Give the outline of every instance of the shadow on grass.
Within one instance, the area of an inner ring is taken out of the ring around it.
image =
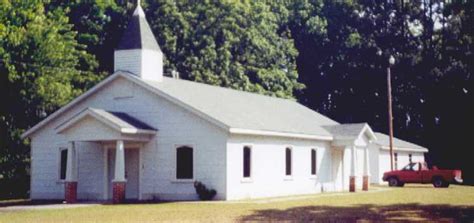
[[[37,200],[23,199],[19,199],[17,200],[10,200],[0,201],[0,207],[19,206],[31,206],[35,205],[54,204],[60,204],[64,202],[61,200]]]
[[[474,205],[470,206],[431,205],[423,205],[414,203],[412,204],[380,206],[370,205],[361,205],[345,207],[323,206],[310,206],[298,207],[280,210],[276,209],[257,210],[252,214],[246,216],[242,216],[238,221],[288,221],[305,222],[312,221],[323,222],[341,222],[365,220],[372,221],[441,221],[470,222],[474,221]]]

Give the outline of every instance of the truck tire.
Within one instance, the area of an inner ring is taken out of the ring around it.
[[[432,183],[435,188],[447,187],[444,185],[448,184],[449,187],[449,183],[445,182],[443,178],[441,177],[434,177]]]
[[[400,186],[398,185],[400,185],[400,181],[395,177],[392,177],[388,179],[388,183],[390,187]]]

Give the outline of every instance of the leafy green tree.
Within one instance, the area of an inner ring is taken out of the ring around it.
[[[124,30],[134,5],[126,1],[54,1],[46,5],[47,8],[53,10],[65,10],[69,13],[65,14],[69,19],[69,23],[73,26],[72,29],[77,32],[77,38],[78,43],[86,46],[86,51],[95,56],[98,62],[97,71],[103,75],[113,73],[113,55],[114,49],[117,45],[121,37],[120,33]]]
[[[464,148],[472,146],[472,141],[466,140],[473,131],[472,106],[467,105],[473,100],[472,93],[473,30],[473,1],[450,1],[430,0],[408,1],[401,0],[373,1],[369,0],[349,1],[295,0],[296,1],[271,2],[273,10],[281,12],[280,29],[289,29],[299,52],[297,62],[300,79],[307,87],[297,98],[303,103],[341,122],[368,122],[377,131],[388,132],[387,120],[386,73],[388,55],[394,55],[398,61],[392,68],[392,79],[396,136],[421,144],[430,148],[429,160],[444,167],[457,168],[462,167],[467,173],[474,168],[462,157],[468,157]],[[465,130],[456,134],[452,133],[455,128]]]
[[[166,63],[168,70],[175,69],[180,72],[182,77],[200,82],[281,97],[292,98],[294,92],[300,90],[303,86],[298,81],[295,59],[297,53],[292,40],[288,33],[279,33],[277,17],[265,3],[257,1],[210,1],[188,2],[180,1],[160,0],[150,4],[146,11],[152,14],[148,18],[166,57]]]
[[[94,56],[85,51],[85,46],[78,44],[76,39],[77,33],[73,31],[64,10],[45,10],[45,4],[34,1],[11,1],[3,0],[0,5],[0,96],[0,105],[0,168],[0,196],[5,197],[17,196],[25,192],[28,187],[28,178],[29,150],[27,146],[27,142],[20,139],[20,134],[35,123],[91,86],[101,77],[92,72],[97,66]]]

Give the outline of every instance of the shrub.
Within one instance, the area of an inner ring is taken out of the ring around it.
[[[212,200],[215,195],[216,195],[216,190],[212,189],[208,189],[204,184],[199,181],[195,181],[194,184],[195,189],[201,201],[202,200]]]

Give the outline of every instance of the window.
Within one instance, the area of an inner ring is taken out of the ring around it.
[[[402,170],[407,171],[414,171],[418,169],[416,165],[418,163],[411,163],[407,165],[403,168],[402,169]]]
[[[394,169],[397,170],[398,170],[398,153],[394,153]]]
[[[286,148],[285,153],[286,162],[286,166],[285,170],[286,168],[285,174],[288,176],[292,175],[292,152],[291,148]]]
[[[246,145],[243,149],[243,176],[244,178],[248,178],[251,177],[251,148],[247,146]]]
[[[412,163],[412,154],[410,154],[408,155],[409,159],[409,163]]]
[[[419,171],[420,169],[420,164],[418,163],[412,163],[414,164],[413,169],[415,171]]]
[[[179,179],[193,179],[193,148],[186,146],[182,146],[177,148],[177,159],[176,178]]]
[[[61,148],[60,151],[60,155],[59,172],[59,179],[61,180],[65,180],[66,178],[67,159],[68,152],[67,148]]]
[[[312,149],[311,152],[311,175],[316,175],[317,169],[317,160],[316,158],[317,154],[315,149]]]

